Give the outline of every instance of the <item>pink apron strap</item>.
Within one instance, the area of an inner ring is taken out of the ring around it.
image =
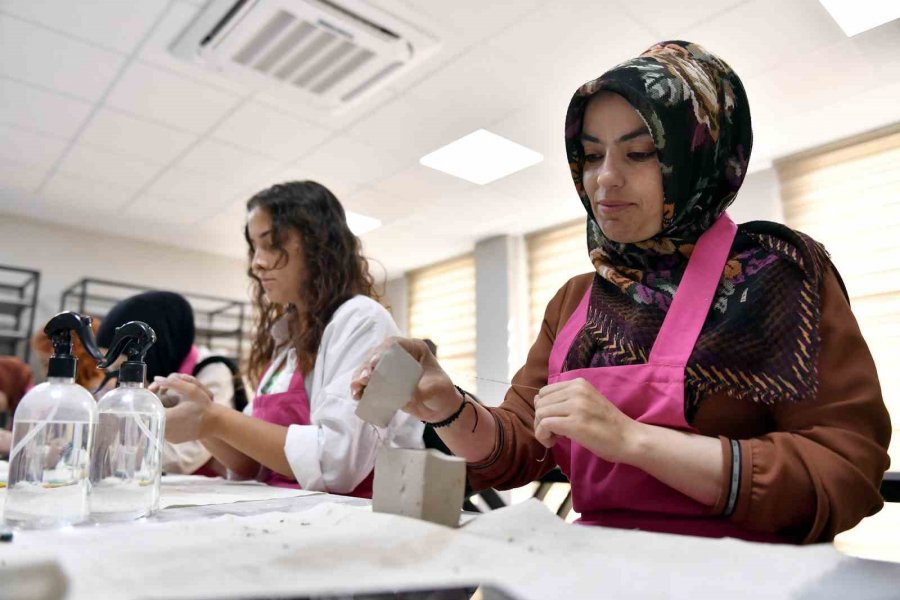
[[[191,349],[180,366],[177,372],[183,374],[192,375],[195,368],[199,361],[199,349],[195,346],[191,345]]]
[[[737,227],[727,214],[723,213],[712,226],[699,238],[650,354],[648,364],[686,365],[704,324],[710,309],[736,234]]]
[[[593,279],[587,291],[554,342],[549,359],[549,369],[548,376],[552,376],[560,374],[564,362],[569,349],[575,338],[585,324],[593,285]]]
[[[290,381],[288,391],[293,392],[297,391],[299,389],[304,389],[305,381],[303,376],[299,368],[294,371],[294,372]]]

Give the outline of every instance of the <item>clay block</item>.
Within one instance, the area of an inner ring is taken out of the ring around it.
[[[422,372],[421,365],[396,343],[384,352],[372,374],[355,411],[357,416],[363,420],[379,427],[387,427],[397,410],[401,408],[411,399]]]
[[[466,462],[462,458],[445,455],[435,450],[418,450],[382,447],[377,454],[373,487],[373,511],[401,515],[431,522],[450,527],[457,527],[465,492]]]

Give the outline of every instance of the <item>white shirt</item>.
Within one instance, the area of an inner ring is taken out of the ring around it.
[[[310,404],[310,425],[289,425],[284,451],[297,481],[303,489],[336,493],[348,493],[355,489],[372,471],[380,442],[404,448],[423,448],[423,424],[407,413],[399,411],[384,430],[364,422],[355,415],[357,403],[350,395],[350,383],[354,372],[367,356],[370,350],[390,336],[400,335],[388,311],[374,300],[365,296],[355,296],[337,309],[324,330],[313,369],[303,380]],[[296,351],[289,344],[277,354],[259,383],[258,395],[268,385],[267,394],[287,392],[297,364]],[[279,348],[287,341],[287,321],[283,318],[273,326],[272,334]],[[269,385],[269,380],[282,363],[286,363]],[[248,406],[245,412],[250,414],[253,406]]]

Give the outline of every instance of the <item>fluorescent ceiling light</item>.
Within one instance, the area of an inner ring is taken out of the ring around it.
[[[853,36],[891,21],[900,17],[900,3],[896,0],[819,0],[824,7],[843,30],[847,36]]]
[[[483,185],[543,161],[543,156],[539,153],[486,130],[479,129],[421,158],[419,162],[423,165],[466,180],[476,184]]]
[[[345,209],[345,214],[349,229],[357,236],[359,236],[376,229],[382,226],[381,220],[349,211]]]

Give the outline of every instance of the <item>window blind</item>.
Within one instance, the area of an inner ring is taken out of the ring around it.
[[[408,332],[412,338],[430,338],[437,346],[437,355],[441,365],[455,383],[473,393],[477,393],[476,368],[476,284],[474,255],[470,254],[411,272],[409,278]]]
[[[777,165],[787,225],[810,235],[828,248],[848,290],[853,311],[876,363],[884,397],[895,429],[900,425],[900,371],[896,368],[900,357],[900,262],[896,259],[900,252],[900,130],[895,128],[890,132],[882,132],[781,162]],[[892,466],[896,470],[900,464],[900,445],[895,436],[891,448]]]
[[[529,300],[529,347],[535,340],[539,332],[546,306],[560,288],[573,276],[592,271],[593,267],[588,254],[586,239],[586,229],[585,218],[576,221],[525,236],[528,268]]]

